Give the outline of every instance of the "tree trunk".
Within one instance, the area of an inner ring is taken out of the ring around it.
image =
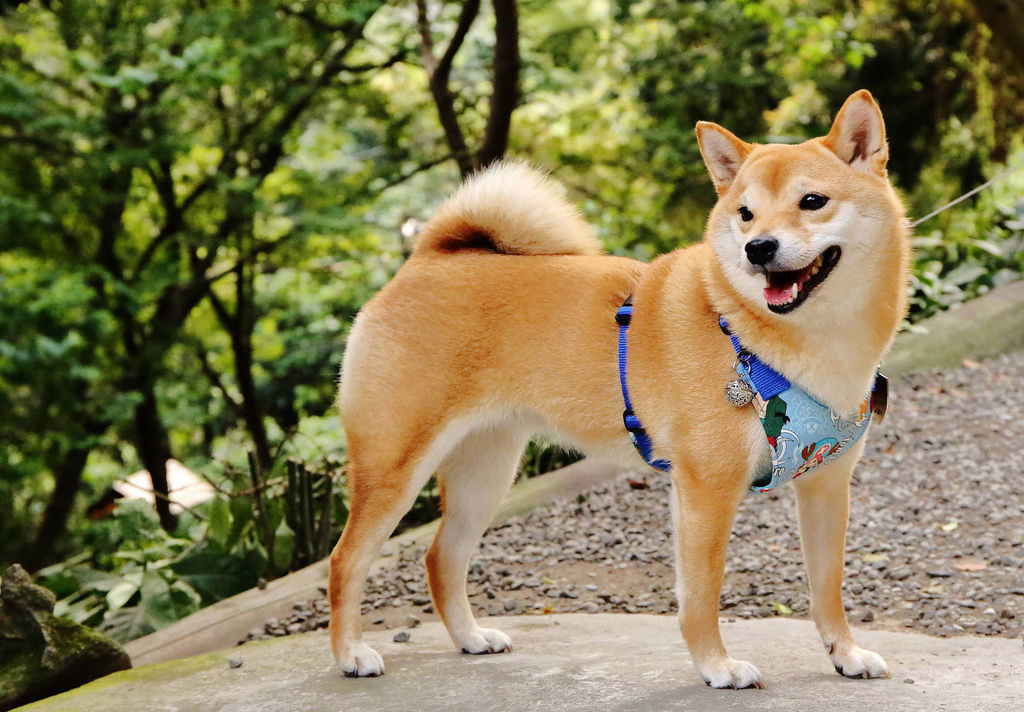
[[[173,531],[177,523],[176,517],[170,512],[169,501],[169,493],[166,464],[171,455],[168,435],[160,418],[155,393],[152,382],[147,382],[139,389],[143,400],[136,406],[134,414],[136,433],[135,444],[141,461],[149,473],[155,495],[155,506],[162,527],[168,531]]]
[[[492,92],[487,123],[481,147],[477,155],[477,165],[482,168],[503,157],[508,145],[512,113],[518,104],[520,94],[519,87],[520,66],[518,17],[517,0],[493,0],[495,15],[495,39],[492,75]]]
[[[264,421],[264,410],[260,402],[252,372],[253,364],[252,335],[255,319],[253,269],[244,263],[239,266],[236,276],[236,309],[234,322],[230,328],[237,383],[242,397],[241,407],[247,428],[253,438],[254,446],[260,469],[265,477],[269,475],[272,457]]]
[[[24,561],[20,562],[30,571],[34,571],[49,563],[52,559],[57,542],[66,531],[67,521],[82,480],[82,475],[91,448],[82,448],[71,449],[53,469],[52,473],[55,481],[55,485],[33,543]]]
[[[974,4],[983,22],[989,26],[996,41],[1004,47],[1013,58],[1020,68],[1024,68],[1024,3],[1019,0],[977,0]]]

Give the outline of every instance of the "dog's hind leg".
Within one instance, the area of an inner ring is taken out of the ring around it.
[[[329,628],[332,651],[343,672],[350,677],[378,676],[384,672],[382,657],[362,640],[361,607],[364,586],[371,564],[403,515],[410,509],[417,495],[447,451],[445,438],[437,437],[430,441],[409,444],[404,450],[391,448],[385,442],[374,448],[372,457],[361,448],[354,447],[350,436],[349,464],[347,471],[350,494],[350,511],[344,530],[330,557],[328,596],[331,610]],[[393,449],[397,459],[386,456]]]
[[[801,540],[811,593],[811,613],[837,673],[854,678],[890,677],[887,665],[882,657],[855,644],[846,618],[841,589],[845,556],[845,538],[849,509],[849,489],[852,470],[865,443],[863,438],[855,449],[835,462],[821,466],[813,475],[794,481],[796,491]]]
[[[515,475],[519,459],[529,436],[529,431],[520,425],[503,425],[474,430],[454,449],[438,470],[443,494],[443,518],[438,532],[426,555],[426,563],[432,597],[455,645],[464,652],[474,654],[503,652],[511,649],[511,639],[499,630],[479,627],[473,616],[466,592],[466,578],[469,561]]]

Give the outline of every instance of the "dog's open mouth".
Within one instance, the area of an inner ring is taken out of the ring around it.
[[[806,267],[798,270],[766,272],[767,283],[764,292],[768,307],[772,312],[780,314],[788,313],[804,302],[815,288],[824,281],[838,262],[842,251],[837,245],[828,248]]]

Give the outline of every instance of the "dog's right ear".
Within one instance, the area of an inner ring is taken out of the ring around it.
[[[753,146],[744,142],[723,127],[712,122],[700,121],[696,124],[696,133],[700,150],[717,192],[720,196],[728,189]]]

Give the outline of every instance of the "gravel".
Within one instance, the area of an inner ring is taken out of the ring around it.
[[[854,479],[846,557],[845,601],[850,620],[860,626],[917,631],[943,637],[962,634],[1021,636],[1024,624],[1024,351],[978,364],[968,361],[958,370],[913,375],[893,384],[889,412],[883,425],[875,427]],[[672,539],[667,476],[652,471],[625,474],[610,484],[590,490],[571,501],[553,503],[487,531],[470,566],[468,591],[477,615],[567,612],[675,613]],[[731,540],[721,601],[722,614],[727,617],[807,616],[809,602],[790,487],[747,497],[741,505]],[[437,618],[429,598],[420,547],[401,546],[384,570],[369,579],[363,606],[367,625],[399,629]],[[323,597],[296,603],[292,615],[250,632],[247,641],[327,627],[328,606]],[[638,480],[646,480],[649,489],[636,488]]]

